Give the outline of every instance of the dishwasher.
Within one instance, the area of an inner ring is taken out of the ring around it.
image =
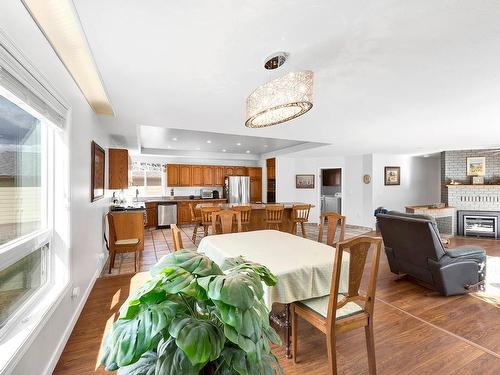
[[[157,227],[166,227],[177,223],[177,204],[173,202],[159,202],[157,208],[157,214],[158,218]]]

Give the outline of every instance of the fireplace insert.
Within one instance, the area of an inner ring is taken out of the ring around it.
[[[476,211],[458,211],[458,217],[457,224],[458,222],[457,234],[465,236],[478,236],[495,238],[495,239],[499,237],[499,228],[498,224],[500,220],[500,212]]]

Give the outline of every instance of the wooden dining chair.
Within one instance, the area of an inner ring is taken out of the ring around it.
[[[220,210],[222,211],[212,212],[212,228],[214,234],[218,233],[217,227],[220,227],[220,233],[225,234],[234,232],[233,229],[236,223],[237,232],[241,232],[242,229],[241,216],[240,212],[232,210]]]
[[[336,336],[358,328],[364,327],[367,348],[369,375],[376,375],[376,365],[373,326],[373,318],[376,284],[382,239],[373,237],[361,236],[337,244],[331,284],[330,295],[323,297],[292,303],[291,309],[292,319],[292,343],[294,362],[297,362],[298,346],[298,321],[298,315],[306,320],[326,335],[326,339],[330,373],[328,374],[337,375],[336,358]],[[349,256],[348,291],[339,295],[340,276],[343,256]],[[367,258],[370,249],[372,249],[370,270],[368,282],[367,292],[363,293],[359,290]]]
[[[271,229],[273,227],[279,230],[283,220],[284,206],[283,204],[266,204],[265,209],[265,220],[267,229]]]
[[[173,246],[174,252],[175,252],[180,250],[184,248],[182,240],[182,234],[180,230],[177,226],[176,224],[172,224],[170,225],[172,234],[173,242],[174,248]]]
[[[201,210],[201,224],[203,225],[204,231],[204,235],[207,236],[208,234],[208,228],[213,225],[212,224],[212,213],[217,212],[221,210],[221,208],[216,206],[210,206],[206,207],[202,207]],[[212,232],[213,234],[217,233],[216,228],[212,226]]]
[[[304,223],[308,222],[309,212],[310,214],[311,205],[307,204],[301,204],[297,205],[292,205],[292,234],[296,234],[298,223],[301,227],[302,237],[307,238],[305,230]]]
[[[202,227],[202,223],[201,210],[195,207],[196,203],[189,203],[191,218],[191,223],[195,226],[193,227],[192,242],[196,244],[196,239],[199,226],[200,227]]]
[[[320,223],[318,235],[318,242],[323,242],[323,233],[325,220],[327,220],[327,245],[333,246],[335,242],[335,235],[338,227],[340,226],[340,230],[338,242],[344,241],[346,220],[346,217],[341,215],[336,212],[323,212],[320,216]]]
[[[240,213],[241,222],[242,228],[242,230],[248,231],[249,229],[251,215],[252,209],[250,205],[241,205],[237,206],[233,206],[231,209]]]
[[[107,216],[109,231],[109,250],[110,254],[109,265],[109,274],[114,266],[115,258],[117,253],[123,253],[134,252],[134,270],[137,274],[137,271],[140,266],[140,264],[138,268],[139,250],[139,245],[141,241],[139,238],[134,238],[118,239],[117,236],[114,215],[116,214],[109,212]],[[120,215],[124,215],[123,213]]]

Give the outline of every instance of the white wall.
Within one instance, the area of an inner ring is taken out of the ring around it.
[[[59,303],[38,333],[14,370],[13,374],[50,374],[55,365],[83,305],[86,298],[86,292],[92,288],[95,278],[99,273],[105,260],[102,233],[104,214],[109,204],[109,198],[105,198],[93,203],[90,202],[90,143],[93,139],[105,149],[109,142],[106,129],[102,126],[71,78],[19,0],[2,0],[0,12],[0,24],[2,29],[30,61],[72,107],[72,112],[65,137],[66,146],[69,151],[70,187],[69,206],[63,191],[55,198],[64,204],[66,210],[70,209],[70,236],[68,253],[70,264],[70,283]],[[71,291],[74,287],[80,288],[80,294],[77,298],[71,299]]]

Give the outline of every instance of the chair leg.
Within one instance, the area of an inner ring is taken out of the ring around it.
[[[292,224],[292,234],[295,235],[296,235],[297,225],[296,221],[295,223],[294,221]]]
[[[134,272],[137,273],[137,263],[138,255],[138,251],[137,249],[134,253]]]
[[[196,243],[196,239],[198,227],[198,224],[196,223],[193,229],[192,240],[193,243]]]
[[[327,334],[326,341],[327,339],[327,350],[329,363],[330,373],[332,375],[337,375],[336,353],[336,341],[335,334]]]
[[[293,303],[291,306],[291,313],[292,317],[291,321],[292,341],[292,351],[293,359],[294,363],[297,363],[298,343],[297,334],[298,336],[298,329],[297,316],[295,312],[295,307]]]
[[[305,230],[304,222],[299,223],[301,224],[302,234],[303,238],[307,238]]]
[[[371,318],[370,316],[368,325],[365,328],[366,343],[367,347],[368,362],[369,374],[372,375],[376,375],[376,366],[375,347],[374,342],[373,323]]]
[[[111,251],[109,257],[109,272],[107,273],[111,274],[112,269],[114,265],[115,253],[114,251]]]
[[[203,224],[204,231],[204,235],[205,237],[208,236],[208,226],[204,225]]]

